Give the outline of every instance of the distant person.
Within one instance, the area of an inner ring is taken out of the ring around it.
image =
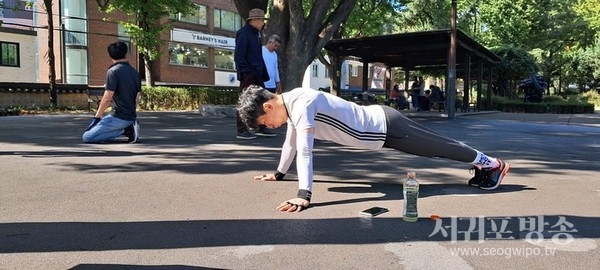
[[[411,99],[411,103],[412,105],[414,110],[418,110],[419,108],[419,101],[420,85],[420,81],[419,81],[417,76],[415,76],[414,79],[413,84],[412,82],[410,91]]]
[[[265,87],[264,82],[270,79],[265,63],[262,56],[262,36],[261,32],[265,24],[265,12],[261,9],[256,8],[250,10],[246,23],[236,34],[235,43],[236,43],[235,50],[234,60],[236,64],[237,72],[237,77],[240,82],[239,91],[241,94],[245,88],[250,85],[259,85]],[[241,139],[256,139],[256,135],[274,136],[276,135],[265,129],[261,129],[259,133],[253,134],[240,119],[239,114],[236,118],[237,134],[236,138]]]
[[[424,80],[422,76],[419,76],[418,79],[419,84],[418,103],[419,105],[418,110],[427,111],[429,110],[429,103],[426,97],[425,90],[425,84]]]
[[[278,128],[287,123],[286,139],[282,147],[280,161],[275,173],[254,176],[255,180],[271,181],[283,179],[295,158],[296,170],[299,183],[299,189],[296,197],[285,201],[276,207],[279,211],[298,212],[308,207],[312,196],[313,172],[313,153],[314,139],[325,140],[348,146],[369,150],[378,150],[382,148],[392,148],[403,152],[425,157],[441,157],[474,165],[475,175],[469,180],[468,185],[476,185],[483,190],[492,190],[497,188],[509,170],[509,164],[500,159],[489,156],[465,144],[441,135],[411,120],[398,111],[387,106],[376,105],[362,106],[327,93],[308,88],[297,88],[281,94],[274,94],[260,86],[250,86],[242,94],[238,102],[237,109],[244,123],[250,127],[265,125],[271,128]]]
[[[441,111],[443,107],[443,94],[439,86],[431,85],[429,87],[430,94],[426,95],[429,103],[429,108],[431,108],[438,105],[438,109]]]
[[[399,87],[396,83],[391,91],[388,99],[383,103],[388,106],[389,106],[393,104],[395,105],[397,109],[402,110],[408,106],[407,101],[405,96],[400,92]]]
[[[281,42],[280,37],[274,34],[268,38],[267,44],[263,45],[262,50],[262,54],[270,79],[264,83],[266,89],[273,93],[281,93],[281,89],[279,72],[278,63],[278,56],[276,51],[279,47]]]
[[[128,51],[127,43],[122,42],[118,42],[108,45],[107,50],[113,63],[107,70],[105,90],[94,117],[82,136],[83,143],[100,143],[113,140],[124,135],[128,137],[128,142],[133,143],[137,142],[139,138],[139,123],[137,120],[136,108],[139,101],[141,89],[141,79],[139,73],[127,62],[126,55]],[[106,110],[112,103],[112,113],[105,116],[103,116]]]

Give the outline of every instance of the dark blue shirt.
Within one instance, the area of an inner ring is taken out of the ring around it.
[[[269,77],[262,55],[262,45],[260,36],[258,30],[248,23],[246,23],[236,34],[236,42],[234,59],[236,64],[237,74],[237,78],[241,81],[245,73],[254,75],[257,80],[268,81]]]
[[[127,62],[117,62],[110,66],[107,72],[105,89],[108,90],[114,91],[112,106],[112,114],[119,119],[132,121],[136,119],[136,96],[141,90],[141,79],[139,73]]]

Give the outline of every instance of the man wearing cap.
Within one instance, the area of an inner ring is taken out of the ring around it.
[[[240,93],[247,87],[251,85],[259,85],[265,87],[264,82],[269,80],[268,72],[262,56],[262,52],[261,31],[265,24],[265,12],[261,9],[256,8],[250,10],[246,23],[236,34],[235,60],[237,71],[237,77],[240,82]],[[255,135],[251,133],[245,124],[241,120],[238,113],[237,118],[237,139],[255,139],[256,135],[268,137],[272,137],[276,135],[263,126],[259,127]]]

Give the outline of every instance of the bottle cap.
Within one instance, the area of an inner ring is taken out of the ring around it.
[[[415,178],[416,177],[416,173],[414,172],[408,172],[407,175],[408,178]]]

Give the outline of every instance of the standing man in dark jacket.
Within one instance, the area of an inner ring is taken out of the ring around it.
[[[235,60],[237,72],[237,77],[240,82],[240,94],[248,85],[259,85],[264,87],[264,81],[268,81],[269,77],[266,66],[263,60],[262,53],[261,31],[265,24],[265,12],[261,9],[256,8],[249,11],[249,15],[244,26],[236,33]],[[237,120],[237,139],[254,139],[257,137],[250,132],[246,126],[241,120],[238,113]],[[263,126],[257,130],[256,135],[271,137],[276,135]]]

